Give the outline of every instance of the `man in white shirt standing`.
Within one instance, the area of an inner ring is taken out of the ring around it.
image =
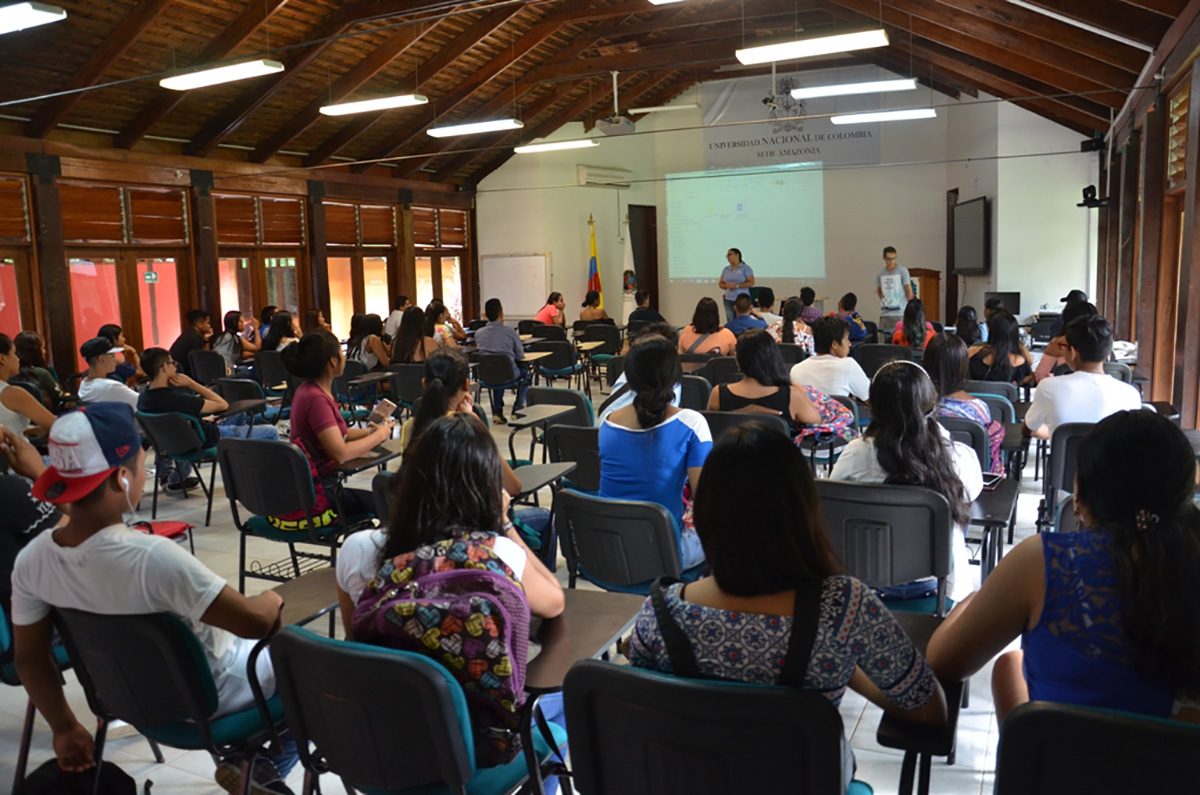
[[[1075,422],[1097,422],[1118,411],[1139,409],[1143,406],[1140,395],[1134,387],[1106,374],[1102,366],[1112,352],[1112,326],[1106,319],[1097,315],[1075,318],[1064,330],[1063,358],[1073,373],[1040,382],[1024,421],[1023,434],[1048,440],[1059,425]]]
[[[96,337],[85,342],[80,348],[80,353],[88,365],[88,373],[80,383],[78,394],[81,403],[116,402],[125,403],[136,411],[139,397],[138,393],[121,382],[107,377],[115,371],[118,365],[117,354],[124,354],[124,348],[114,345],[107,337]]]
[[[829,315],[818,319],[811,325],[816,354],[793,366],[790,372],[792,383],[809,386],[827,395],[848,395],[865,402],[869,396],[870,381],[859,363],[850,356],[849,323],[839,315]]]

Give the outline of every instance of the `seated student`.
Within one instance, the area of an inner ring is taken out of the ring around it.
[[[816,298],[816,292],[810,287],[803,287],[800,292],[800,300],[803,306],[801,318],[806,324],[811,324],[821,317],[821,311],[814,306]]]
[[[112,342],[113,346],[122,348],[124,352],[124,361],[119,363],[114,373],[115,377],[128,384],[132,380],[138,380],[145,377],[145,373],[141,370],[139,355],[134,347],[127,344],[122,328],[115,324],[106,324],[100,328],[96,335],[98,337],[106,337]]]
[[[1007,312],[1002,300],[996,296],[987,300],[985,304],[985,310],[984,319],[985,327],[989,324],[994,316],[1001,313]]]
[[[522,364],[524,357],[524,347],[516,330],[504,325],[504,314],[500,299],[492,298],[485,303],[485,313],[489,323],[476,331],[475,342],[479,353],[500,354],[507,356],[512,362],[512,381],[521,383],[512,410],[519,411],[523,407],[528,387],[528,371]],[[492,388],[493,423],[500,425],[507,424],[503,414],[505,388]]]
[[[0,428],[0,450],[6,458],[0,460],[0,498],[5,509],[0,515],[0,605],[11,618],[11,575],[18,553],[44,530],[66,524],[66,517],[53,504],[34,498],[31,492],[32,484],[47,468],[41,455],[24,437],[6,428]]]
[[[779,318],[779,322],[770,324],[767,328],[768,332],[777,343],[798,344],[807,356],[812,356],[814,349],[812,331],[811,327],[801,319],[802,305],[798,300],[790,299],[784,303],[783,310],[784,314]]]
[[[1058,332],[1047,345],[1034,373],[1034,382],[1039,384],[1044,380],[1055,376],[1071,374],[1071,370],[1064,358],[1066,345],[1062,330],[1065,325],[1077,318],[1098,315],[1098,309],[1092,304],[1085,301],[1076,301],[1067,305],[1059,319],[1064,321]]]
[[[649,322],[665,322],[665,318],[657,311],[649,307],[651,297],[649,292],[644,290],[639,290],[635,292],[635,300],[637,307],[629,315],[628,322],[642,321]]]
[[[790,377],[793,383],[809,386],[827,395],[841,395],[852,396],[861,401],[868,400],[870,382],[860,364],[850,356],[850,325],[839,315],[830,315],[819,319],[811,326],[816,354],[793,366],[790,372]]]
[[[109,378],[117,366],[117,356],[123,353],[123,349],[114,346],[107,337],[96,337],[84,343],[80,348],[80,354],[88,366],[87,373],[80,383],[78,390],[79,401],[84,404],[103,402],[122,402],[136,409],[139,397],[138,393],[120,381]]]
[[[55,372],[48,366],[45,341],[36,331],[21,331],[13,340],[13,345],[20,364],[19,375],[36,384],[42,394],[42,402],[52,412],[56,412],[65,395]]]
[[[223,331],[212,338],[211,349],[220,353],[225,360],[228,367],[233,368],[246,364],[253,359],[253,354],[260,349],[261,344],[245,337],[246,327],[252,327],[256,324],[253,318],[244,321],[241,311],[229,310],[223,317]]]
[[[404,311],[410,307],[411,303],[407,295],[399,295],[394,302],[394,308],[386,320],[384,326],[384,335],[389,342],[394,339],[400,324]]]
[[[702,470],[694,518],[712,576],[690,583],[675,583],[663,589],[663,610],[656,609],[653,596],[642,606],[631,635],[628,654],[632,666],[668,673],[679,673],[661,622],[667,618],[683,633],[702,677],[760,685],[785,685],[825,695],[837,707],[848,686],[896,718],[934,727],[946,723],[945,696],[927,663],[871,588],[854,578],[838,574],[839,564],[823,532],[813,474],[802,453],[778,433],[757,422],[733,428],[717,440]],[[788,659],[795,616],[816,615],[815,636],[808,659]],[[747,494],[753,494],[754,511],[766,520],[747,522]],[[852,779],[853,758],[844,742],[845,782]]]
[[[422,362],[438,348],[437,343],[429,336],[425,335],[425,314],[419,307],[409,307],[404,312],[392,345],[390,362],[409,364]]]
[[[699,300],[694,313],[691,324],[680,331],[678,347],[680,353],[731,355],[736,347],[736,336],[721,325],[719,307],[713,299],[706,297]]]
[[[703,551],[694,533],[683,529],[683,491],[685,483],[690,485],[694,496],[701,467],[711,447],[711,436],[707,423],[699,412],[672,406],[675,386],[680,382],[682,371],[678,353],[669,340],[657,335],[642,335],[631,348],[626,358],[625,370],[634,398],[632,404],[611,412],[600,427],[599,446],[601,477],[599,496],[605,498],[649,501],[664,506],[673,517],[683,569],[688,569],[703,562]]]
[[[1120,411],[1101,421],[1080,443],[1075,488],[1076,532],[1035,534],[1007,553],[979,591],[957,607],[935,632],[928,646],[929,662],[940,677],[950,681],[968,678],[999,653],[992,672],[992,688],[998,721],[1015,707],[1029,700],[1060,702],[1200,723],[1200,603],[1187,585],[1200,578],[1200,515],[1194,502],[1196,466],[1193,450],[1182,431],[1167,419],[1149,410]],[[1002,652],[1020,636],[1022,651]]]
[[[1005,436],[1004,424],[993,420],[989,407],[984,401],[969,394],[964,388],[968,373],[968,362],[967,347],[960,337],[945,331],[934,336],[927,346],[922,364],[932,380],[939,396],[937,416],[962,418],[977,421],[985,427],[989,441],[990,462],[989,472],[1004,474],[1001,449]]]
[[[971,380],[981,380],[1013,383],[1019,385],[1032,381],[1032,356],[1019,341],[1019,327],[1015,317],[1002,309],[992,313],[988,325],[987,342],[970,348],[969,372]]]
[[[289,436],[293,444],[299,444],[309,458],[330,501],[339,487],[335,469],[337,465],[363,455],[391,437],[395,422],[390,419],[379,425],[350,429],[341,415],[339,406],[332,393],[333,380],[344,371],[345,358],[337,338],[327,331],[307,333],[299,342],[284,349],[282,355],[284,365],[293,376],[303,379],[304,383],[296,390],[291,407]],[[373,495],[367,490],[345,488],[341,490],[342,504],[351,518],[371,515],[374,511]]]
[[[369,314],[364,316],[349,338],[347,344],[347,358],[361,363],[369,370],[384,370],[390,363],[390,349],[382,342],[383,322],[379,315]]]
[[[601,306],[602,300],[599,291],[595,290],[590,290],[586,293],[579,319],[585,321],[606,320],[610,318]]]
[[[534,317],[535,321],[548,325],[565,326],[565,300],[561,292],[555,291],[549,294],[545,304]]]
[[[1075,422],[1097,422],[1116,411],[1141,409],[1142,399],[1136,388],[1106,374],[1102,366],[1112,351],[1112,326],[1098,314],[1074,319],[1065,329],[1063,357],[1073,373],[1043,381],[1034,393],[1034,399],[1024,419],[1023,434],[1048,439],[1060,424]]]
[[[201,309],[195,309],[188,312],[186,317],[188,326],[172,344],[169,350],[173,359],[179,363],[181,369],[185,374],[189,374],[189,353],[195,350],[204,350],[212,333],[212,329],[208,313]]]
[[[958,602],[974,590],[978,575],[972,572],[964,531],[969,515],[969,505],[982,491],[982,475],[978,457],[972,448],[950,439],[949,434],[934,418],[939,396],[931,380],[918,363],[906,361],[894,361],[883,365],[872,380],[870,395],[872,419],[862,438],[850,442],[843,450],[831,474],[832,480],[924,486],[943,494],[950,503],[954,525],[952,570],[948,578],[948,596]]]
[[[260,331],[262,338],[261,350],[268,351],[282,351],[287,347],[298,342],[299,337],[292,314],[286,310],[277,310],[272,314],[269,326],[264,331]]]
[[[260,336],[264,336],[269,327],[272,320],[277,309],[276,305],[266,305],[260,312],[258,328],[260,332]]]
[[[426,335],[432,338],[439,347],[445,347],[458,348],[460,342],[466,342],[467,334],[459,322],[451,314],[449,310],[441,300],[435,298],[427,307],[425,311]]]
[[[135,532],[124,524],[123,513],[134,510],[145,483],[144,456],[132,408],[108,401],[65,414],[50,432],[49,453],[52,464],[34,483],[33,497],[62,506],[70,512],[68,524],[36,536],[17,556],[11,582],[16,667],[29,696],[52,729],[59,767],[73,773],[95,766],[92,732],[80,723],[65,698],[60,675],[50,656],[54,633],[50,612],[55,607],[118,615],[167,612],[184,622],[198,637],[215,680],[219,716],[246,709],[254,703],[245,667],[253,646],[278,626],[283,599],[271,590],[250,598],[240,594],[171,539]],[[298,759],[293,745],[280,757],[259,760],[254,769],[253,793],[290,793],[281,780]],[[218,784],[232,792],[240,783],[240,759],[221,760],[216,773]],[[269,652],[258,656],[256,670],[266,696],[272,695],[276,686]]]
[[[1088,303],[1088,299],[1087,295],[1084,291],[1077,289],[1072,289],[1060,300],[1064,305],[1064,309],[1061,315],[1052,322],[1049,331],[1052,338],[1060,335],[1066,324],[1069,320],[1066,316],[1067,310],[1072,304],[1079,303]]]
[[[798,426],[819,423],[822,418],[802,387],[791,382],[777,345],[766,331],[752,328],[739,336],[736,354],[738,366],[743,375],[741,381],[719,385],[710,393],[708,411],[733,411],[767,413],[782,416],[792,425]]]
[[[727,323],[725,328],[736,336],[742,332],[754,328],[765,329],[767,325],[762,319],[755,317],[752,313],[752,307],[750,298],[748,294],[741,294],[734,300],[735,318]]]
[[[924,347],[935,333],[932,324],[926,321],[922,300],[913,297],[906,305],[903,319],[895,325],[891,343],[919,349]]]
[[[623,370],[614,383],[607,399],[602,403],[597,411],[597,426],[602,425],[609,414],[622,407],[632,405],[635,395],[629,386],[626,374]],[[629,334],[630,347],[643,336],[654,334],[664,337],[678,347],[678,331],[674,325],[666,322],[649,324]],[[675,384],[671,405],[678,407],[681,401],[682,389],[681,384]]]
[[[758,289],[757,304],[757,308],[752,310],[752,314],[764,321],[769,329],[776,323],[781,323],[783,317],[773,311],[776,299],[773,289],[769,287],[762,287]]]
[[[857,311],[857,295],[849,291],[839,300],[837,314],[849,323],[849,337],[852,342],[864,339],[868,333],[866,322]]]
[[[983,341],[984,337],[983,329],[978,320],[975,308],[969,305],[965,305],[960,308],[957,315],[954,332],[958,338],[964,342],[969,348]]]
[[[331,332],[331,327],[324,317],[323,312],[320,308],[310,308],[305,311],[305,316],[303,330],[305,333],[323,329]]]

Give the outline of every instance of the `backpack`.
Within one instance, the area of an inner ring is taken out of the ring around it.
[[[94,769],[80,773],[69,773],[60,769],[56,759],[51,758],[19,784],[14,795],[106,795],[137,795],[136,781],[113,762],[103,761]],[[144,788],[146,795],[150,792],[151,782],[147,781]]]
[[[524,688],[528,647],[530,610],[523,588],[510,569],[494,552],[495,533],[465,532],[406,553],[385,564],[362,593],[353,614],[354,637],[362,642],[420,653],[444,665],[463,688],[470,712],[477,768],[510,763],[521,750],[520,711],[525,699]]]

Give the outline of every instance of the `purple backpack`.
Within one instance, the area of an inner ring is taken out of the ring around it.
[[[382,567],[363,592],[352,616],[356,641],[424,654],[446,667],[463,688],[470,712],[477,767],[488,767],[511,762],[521,750],[519,711],[525,700],[524,688],[531,612],[523,588],[510,569],[494,552],[495,534],[468,531],[399,556]]]

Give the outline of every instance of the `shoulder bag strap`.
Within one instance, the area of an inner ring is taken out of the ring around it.
[[[813,579],[803,583],[796,589],[793,618],[792,631],[784,664],[779,681],[780,685],[802,688],[805,675],[817,634],[821,603],[822,579]]]
[[[686,353],[691,353],[695,352],[697,348],[703,344],[712,334],[707,333],[697,338],[691,346],[687,349]]]
[[[664,592],[664,588],[680,580],[664,576],[655,581],[650,588],[651,601],[662,638],[675,675],[690,678],[700,678],[700,673],[698,664],[687,637],[675,621],[667,606]]]
[[[601,404],[597,412],[597,416],[601,415],[618,399],[630,391],[630,384],[627,382],[610,394],[608,398]]]

